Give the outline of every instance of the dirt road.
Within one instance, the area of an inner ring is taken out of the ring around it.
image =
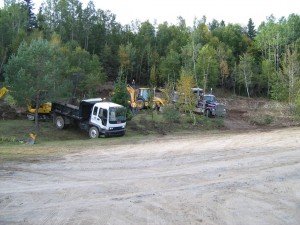
[[[282,225],[298,225],[300,220],[300,128],[288,128],[278,130],[241,133],[220,133],[211,135],[169,136],[139,142],[135,144],[116,145],[108,147],[94,147],[75,153],[56,158],[38,158],[22,162],[6,162],[0,166],[0,224],[119,224],[171,224],[248,225],[259,224]]]

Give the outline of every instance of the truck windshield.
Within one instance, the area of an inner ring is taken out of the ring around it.
[[[215,96],[211,95],[206,95],[205,98],[206,101],[209,102],[215,102],[216,100],[215,101]]]
[[[116,123],[122,123],[126,121],[126,108],[124,107],[110,107],[109,110],[109,122],[113,124]]]

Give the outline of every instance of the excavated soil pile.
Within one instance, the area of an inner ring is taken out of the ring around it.
[[[2,101],[0,101],[0,119],[5,120],[21,119],[26,118],[26,113],[23,109],[19,109],[12,107],[11,106],[7,104]]]

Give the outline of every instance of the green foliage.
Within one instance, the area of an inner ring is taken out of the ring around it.
[[[244,86],[248,97],[250,97],[251,88],[252,86],[253,72],[253,68],[254,60],[252,56],[247,53],[246,53],[241,56],[240,57],[240,63],[238,67],[239,69],[238,76],[238,84]]]
[[[209,130],[214,129],[219,129],[223,127],[224,125],[224,119],[223,117],[209,118],[205,116],[201,115],[196,115],[196,120],[197,124],[201,126],[201,129]]]
[[[283,76],[288,82],[288,87],[289,99],[288,97],[289,104],[292,108],[294,106],[295,100],[299,94],[300,82],[300,68],[299,55],[297,49],[295,45],[294,45],[287,48],[283,57],[282,63],[282,67],[281,71]]]
[[[4,101],[9,105],[12,106],[16,106],[16,102],[14,98],[9,94],[8,94],[4,97]]]
[[[250,122],[253,124],[262,126],[265,125],[270,125],[274,120],[274,118],[270,115],[261,115],[257,116],[253,118],[252,118]]]
[[[288,99],[288,88],[287,84],[284,79],[281,73],[279,73],[272,77],[272,81],[271,97],[273,100],[282,101],[287,101]]]
[[[255,38],[256,34],[255,26],[251,18],[250,18],[247,25],[247,33],[248,37],[252,40]]]
[[[176,82],[179,76],[180,70],[180,55],[176,52],[173,50],[171,50],[167,55],[166,57],[162,57],[161,59],[160,70],[161,74],[160,75],[160,79],[162,82],[166,82],[170,83],[171,81]]]
[[[219,82],[218,83],[220,76],[219,78],[218,65],[216,51],[213,47],[209,45],[205,45],[199,52],[199,55],[197,61],[197,69],[199,76],[198,80],[201,87],[202,87],[205,93],[209,88],[210,87],[215,87]]]
[[[215,20],[208,22],[204,16],[201,20],[195,20],[192,27],[187,27],[185,19],[179,16],[177,25],[170,25],[166,22],[162,24],[152,24],[148,21],[136,21],[132,24],[123,26],[116,21],[116,15],[109,11],[97,9],[91,0],[85,7],[79,0],[48,0],[44,2],[37,16],[32,13],[32,0],[19,1],[5,1],[5,7],[0,10],[0,81],[4,81],[4,66],[17,52],[22,42],[26,42],[30,45],[31,41],[40,38],[51,40],[50,43],[58,47],[67,60],[64,71],[64,79],[72,83],[72,97],[94,96],[96,88],[106,80],[112,81],[116,79],[119,71],[125,76],[127,81],[135,79],[138,85],[161,85],[165,83],[176,83],[180,76],[181,68],[191,71],[198,85],[205,89],[215,88],[221,86],[230,90],[235,90],[236,81],[242,91],[246,85],[245,80],[236,80],[236,74],[235,65],[240,64],[241,57],[246,53],[254,59],[253,73],[251,79],[251,85],[247,88],[251,96],[268,96],[278,99],[291,100],[292,91],[285,71],[280,71],[285,67],[284,56],[286,48],[295,44],[299,52],[300,29],[300,15],[292,14],[277,21],[272,15],[255,30],[254,22],[250,18],[247,27]],[[277,93],[280,87],[277,81],[284,82],[283,86],[288,87],[290,96],[286,98],[285,94]],[[28,73],[20,70],[17,74],[21,76]],[[60,38],[52,40],[55,35]],[[284,78],[279,77],[280,72]]]
[[[193,119],[195,125],[195,117],[193,113],[193,111],[195,108],[196,103],[197,99],[196,95],[192,92],[192,88],[195,87],[195,82],[193,77],[189,71],[183,70],[182,69],[180,78],[177,83],[177,91],[180,93],[179,98],[179,103],[184,103],[179,105],[180,110],[183,110],[184,112],[188,112]]]
[[[34,40],[30,45],[23,43],[19,48],[17,54],[12,56],[5,68],[6,85],[11,87],[12,91],[11,94],[19,105],[23,105],[34,97],[35,98],[40,98],[41,92],[46,93],[44,100],[50,100],[55,99],[60,96],[67,96],[70,85],[70,81],[63,78],[63,72],[67,64],[66,59],[56,46],[51,45],[50,43],[44,40]]]
[[[180,121],[180,113],[177,108],[176,108],[172,105],[168,105],[163,108],[163,114],[162,112],[163,117],[165,120],[165,121],[173,123],[179,123]]]
[[[267,87],[267,95],[270,96],[271,82],[273,76],[274,78],[275,70],[271,61],[271,60],[266,59],[262,61],[262,65],[261,78],[262,78],[260,83],[266,82],[268,83],[264,85]]]
[[[63,51],[67,58],[69,67],[67,67],[65,72],[68,79],[72,81],[73,88],[72,96],[77,98],[90,97],[94,97],[97,92],[97,88],[107,80],[107,77],[101,64],[98,56],[89,54],[90,53],[83,49],[77,43],[73,41],[68,43],[64,46],[62,46],[61,51]],[[59,42],[56,37],[52,37],[52,42]]]
[[[300,95],[299,93],[295,100],[295,105],[293,114],[294,113],[298,119],[300,119]]]
[[[112,102],[114,102],[121,105],[126,106],[128,106],[128,102],[130,98],[129,94],[126,88],[127,85],[125,80],[122,74],[120,72],[119,75],[115,83],[113,90],[114,93],[112,97]]]
[[[12,143],[19,142],[19,140],[15,137],[10,137],[0,136],[0,142],[1,144],[8,143]]]

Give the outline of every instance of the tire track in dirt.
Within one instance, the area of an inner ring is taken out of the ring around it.
[[[287,224],[296,225],[300,218],[299,214],[300,196],[300,154],[300,129],[295,128],[261,132],[250,132],[237,134],[223,133],[208,135],[194,135],[182,137],[167,137],[129,145],[91,148],[78,153],[66,155],[64,159],[53,161],[45,160],[40,161],[3,164],[0,173],[0,224],[142,224],[275,224]]]

